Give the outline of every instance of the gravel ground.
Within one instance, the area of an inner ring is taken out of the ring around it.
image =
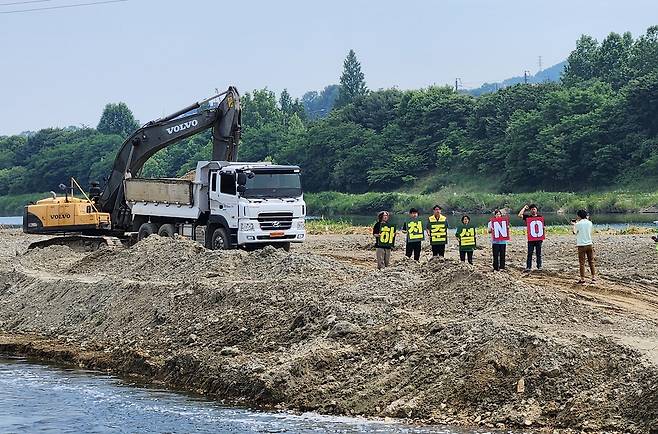
[[[109,369],[209,395],[220,400],[274,408],[313,410],[327,413],[406,418],[423,423],[446,423],[494,428],[534,428],[573,432],[622,432],[647,433],[658,428],[658,254],[648,236],[598,235],[595,240],[600,277],[596,285],[577,285],[577,264],[573,236],[552,236],[544,242],[544,271],[524,275],[525,242],[518,236],[509,247],[507,272],[491,272],[489,245],[475,252],[475,266],[460,263],[454,244],[449,247],[446,260],[429,260],[428,247],[419,264],[394,251],[392,267],[376,271],[371,237],[364,235],[317,235],[288,253],[275,249],[211,252],[189,241],[151,237],[129,249],[106,249],[83,254],[59,245],[26,252],[28,243],[37,239],[6,228],[0,231],[0,347],[79,361],[86,366]]]

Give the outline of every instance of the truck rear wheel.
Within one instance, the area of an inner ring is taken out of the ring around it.
[[[211,250],[221,250],[228,249],[230,246],[228,235],[224,228],[218,228],[214,230],[211,241]]]
[[[152,223],[148,222],[150,223],[143,223],[140,227],[138,233],[138,241],[140,241],[146,238],[151,235],[155,234],[158,232],[158,228],[156,224]]]
[[[158,235],[164,237],[168,237],[173,238],[176,233],[175,225],[171,224],[163,224],[158,231]]]

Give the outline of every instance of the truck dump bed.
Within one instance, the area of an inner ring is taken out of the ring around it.
[[[185,179],[164,178],[158,179],[134,178],[126,179],[125,195],[127,202],[146,202],[181,205],[193,205],[193,182]]]

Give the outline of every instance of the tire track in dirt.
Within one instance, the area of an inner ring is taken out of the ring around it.
[[[658,324],[658,292],[648,285],[638,284],[631,286],[624,284],[620,284],[605,277],[599,277],[596,284],[577,284],[573,278],[556,272],[543,272],[539,275],[531,275],[523,280],[539,285],[548,285],[588,302],[593,302],[608,309],[637,314]]]

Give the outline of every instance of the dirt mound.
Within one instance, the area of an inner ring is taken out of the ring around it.
[[[405,417],[428,422],[455,423],[493,427],[566,427],[583,430],[646,432],[658,418],[658,370],[640,352],[618,341],[621,334],[648,341],[658,333],[658,323],[646,316],[601,307],[595,298],[577,297],[560,287],[561,273],[547,270],[540,279],[515,272],[497,273],[449,259],[418,263],[396,256],[392,267],[379,271],[352,261],[337,259],[337,252],[351,250],[372,256],[367,237],[318,240],[317,255],[308,246],[289,253],[272,247],[256,251],[210,251],[190,241],[153,236],[126,250],[105,249],[83,255],[54,246],[0,262],[0,329],[14,333],[34,333],[68,341],[113,356],[109,366],[221,398],[264,405],[346,414]]]
[[[200,278],[216,278],[224,276],[242,277],[250,279],[259,278],[271,279],[303,276],[308,279],[318,275],[335,274],[337,279],[342,280],[361,270],[348,267],[338,261],[315,255],[290,254],[270,246],[251,252],[246,252],[241,250],[211,251],[195,242],[180,238],[175,239],[155,236],[150,236],[129,249],[102,249],[81,257],[68,263],[68,272],[80,274],[99,274],[138,280],[159,280],[171,282],[196,280]],[[43,252],[37,259],[52,257],[52,252]]]

